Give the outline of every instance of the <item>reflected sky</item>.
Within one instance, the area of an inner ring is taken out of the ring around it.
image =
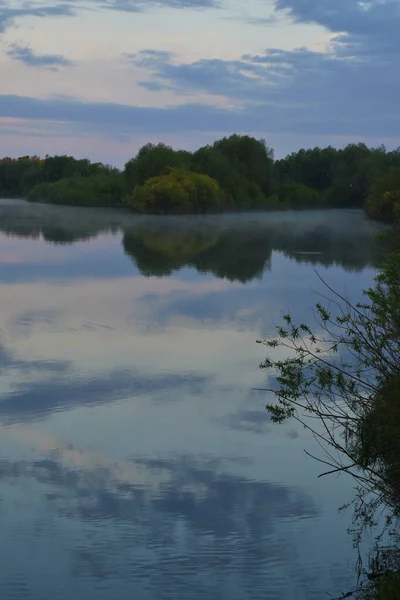
[[[62,571],[64,581],[80,581],[83,590],[101,584],[102,594],[110,594],[117,588],[125,599],[135,590],[145,597],[193,597],[274,598],[292,585],[305,593],[313,565],[306,571],[301,557],[310,542],[307,531],[310,523],[318,524],[320,517],[319,511],[309,496],[292,487],[247,479],[243,476],[221,473],[219,461],[187,456],[170,460],[141,459],[125,466],[122,473],[115,473],[112,467],[85,467],[65,466],[58,457],[31,461],[1,461],[0,466],[0,482],[5,485],[22,480],[33,490],[33,500],[21,502],[5,528],[13,535],[7,557],[2,555],[2,564],[10,564],[14,548],[18,555],[17,564],[29,564],[26,547],[30,545],[31,530],[20,526],[30,518],[36,534],[35,546],[45,554],[50,566]],[[39,581],[40,573],[33,572],[31,584],[42,593],[55,586],[53,581]],[[49,540],[51,534],[61,541],[56,557],[52,556],[53,542]],[[12,577],[3,578],[5,593]],[[46,517],[42,514],[38,503],[46,505]],[[55,596],[68,598],[68,589]],[[57,561],[63,555],[68,559],[60,566]],[[41,497],[39,490],[46,488],[46,497]],[[11,509],[6,500],[2,511]],[[14,563],[10,571],[18,576]],[[288,582],[282,586],[282,575]],[[295,543],[302,540],[303,548]]]
[[[370,286],[382,253],[375,236],[376,228],[357,211],[167,218],[136,217],[119,211],[99,211],[31,205],[16,201],[0,202],[0,516],[3,530],[0,553],[5,575],[0,582],[0,598],[128,599],[151,600],[160,598],[194,600],[317,599],[352,587],[352,544],[346,533],[349,516],[337,514],[338,507],[351,498],[351,480],[316,479],[320,468],[302,452],[315,449],[307,434],[290,423],[278,427],[270,423],[264,409],[266,394],[253,390],[266,384],[266,374],[258,368],[265,350],[255,340],[272,333],[282,314],[288,310],[298,319],[312,318],[311,306],[325,290],[315,270],[332,286],[357,301],[364,287]]]

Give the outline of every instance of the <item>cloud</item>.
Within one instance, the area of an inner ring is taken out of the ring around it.
[[[164,132],[218,130],[222,125],[223,129],[241,129],[245,123],[240,124],[241,117],[239,113],[203,104],[189,104],[164,108],[142,107],[114,103],[88,102],[73,98],[56,98],[44,99],[15,95],[0,95],[0,116],[14,118],[35,119],[69,123],[72,126],[79,127],[81,131],[92,131],[111,134],[125,132],[142,132],[150,134]]]
[[[278,16],[274,15],[273,16],[267,17],[253,17],[247,16],[240,20],[248,25],[267,26],[274,26],[278,24],[279,20]]]
[[[265,435],[271,431],[269,414],[265,409],[263,406],[257,410],[249,410],[245,408],[240,409],[236,412],[218,419],[217,421],[232,430],[245,431],[257,434]]]
[[[73,66],[74,63],[61,55],[47,54],[35,54],[31,48],[27,47],[23,47],[16,44],[13,44],[7,54],[7,55],[29,67],[43,67],[55,71],[60,66]]]
[[[312,113],[312,105],[297,107],[296,102],[279,104],[279,98],[264,104],[260,96],[259,105],[254,107],[254,98],[249,100],[248,106],[223,108],[203,103],[191,103],[157,108],[98,102],[85,102],[75,98],[67,99],[50,98],[44,99],[14,95],[0,95],[0,116],[9,118],[43,120],[67,124],[73,130],[82,135],[90,133],[102,134],[112,139],[116,139],[137,133],[159,136],[192,132],[213,132],[219,135],[223,132],[254,133],[269,131],[273,132],[340,133],[338,125],[348,134],[394,137],[400,135],[400,122],[393,121],[389,115],[381,115],[379,119],[366,122],[361,113],[354,112],[354,120],[346,119],[339,124],[323,110]],[[251,78],[243,75],[243,85],[252,86]],[[248,94],[250,90],[238,91],[238,95]]]
[[[0,6],[0,33],[5,31],[6,28],[13,24],[16,19],[27,17],[43,17],[72,16],[74,13],[73,5],[66,4],[60,4],[55,6],[47,5],[34,5],[32,2],[29,7],[26,5],[16,8],[11,5],[4,2],[2,6]]]
[[[2,422],[11,423],[41,420],[54,412],[65,411],[81,406],[91,406],[113,402],[129,397],[145,394],[155,394],[158,401],[170,401],[176,397],[170,391],[175,392],[180,389],[184,389],[191,394],[200,394],[207,383],[211,380],[211,376],[199,375],[195,373],[188,373],[184,375],[167,375],[149,376],[141,375],[133,369],[119,369],[88,381],[71,378],[67,363],[54,361],[41,364],[35,361],[31,364],[27,361],[16,362],[14,366],[32,370],[41,370],[58,377],[31,383],[19,383],[10,394],[3,394],[0,406],[0,415]],[[6,368],[8,357],[5,352],[4,359],[0,352],[0,367]]]
[[[155,78],[148,81],[144,81],[139,84],[150,90],[157,86],[161,89],[172,90],[176,92],[192,95],[201,92],[218,95],[237,100],[256,100],[257,96],[263,99],[265,92],[265,83],[261,81],[253,81],[251,91],[242,86],[249,77],[242,71],[246,70],[253,73],[259,69],[240,60],[232,61],[226,61],[219,59],[200,60],[192,63],[175,63],[173,55],[167,52],[157,52],[144,50],[134,55],[128,55],[129,60],[136,66],[149,70]],[[255,97],[256,87],[259,91]]]
[[[326,585],[301,560],[306,550],[312,551],[307,535],[298,542],[298,537],[287,533],[285,523],[320,520],[321,510],[310,495],[297,487],[258,480],[232,471],[232,466],[243,465],[243,460],[185,455],[160,459],[148,458],[125,461],[105,461],[70,444],[35,460],[0,460],[0,480],[3,486],[19,483],[29,489],[33,485],[48,518],[45,524],[40,523],[41,536],[45,541],[67,523],[77,532],[70,547],[65,575],[68,581],[84,582],[94,588],[100,580],[103,588],[115,590],[121,582],[127,581],[132,589],[140,589],[145,584],[150,596],[160,598],[214,597],[210,590],[221,588],[220,581],[228,589],[238,589],[240,598],[273,597],[276,590],[307,589],[313,597],[321,597]],[[26,530],[10,518],[7,530],[19,552],[19,560],[25,565],[30,547],[26,542]],[[287,567],[277,571],[277,564]],[[132,553],[132,539],[136,549]]]
[[[390,0],[366,3],[343,0],[334,3],[330,0],[277,0],[276,11],[285,11],[295,22],[320,24],[335,35],[324,50],[316,51],[304,47],[293,50],[270,48],[259,54],[246,54],[235,60],[210,59],[191,62],[179,62],[176,57],[163,53],[152,53],[146,50],[128,58],[137,66],[148,69],[151,76],[140,84],[146,88],[171,90],[178,94],[206,94],[224,97],[229,105],[235,107],[237,120],[247,130],[312,134],[332,134],[374,137],[398,137],[400,133],[398,99],[400,88],[400,77],[397,66],[400,50],[400,5]]]
[[[0,33],[10,26],[14,24],[15,20],[26,17],[44,17],[73,16],[80,10],[86,10],[90,8],[94,10],[99,9],[111,10],[134,13],[142,12],[149,9],[154,8],[164,7],[176,9],[198,9],[217,8],[221,5],[219,0],[89,0],[85,5],[81,5],[74,0],[66,0],[65,2],[57,4],[49,4],[45,1],[35,1],[28,3],[21,3],[21,5],[16,7],[16,2],[9,2],[2,0],[0,8]]]
[[[4,346],[0,345],[0,374],[4,375],[4,374],[9,368],[18,369],[25,374],[41,373],[43,374],[60,376],[65,375],[68,371],[70,366],[68,362],[55,360],[47,361],[32,360],[34,361],[22,360],[15,356],[8,350]]]
[[[219,0],[91,0],[93,4],[103,8],[129,12],[140,12],[150,7],[165,7],[177,9],[197,9],[214,8],[220,6]]]
[[[273,19],[284,13],[297,23],[316,23],[334,34],[324,50],[268,48],[259,53],[247,53],[232,60],[224,60],[218,57],[186,62],[167,51],[147,49],[134,54],[124,54],[124,60],[148,72],[139,84],[151,92],[169,91],[182,100],[179,106],[144,107],[112,103],[84,102],[76,98],[38,98],[12,95],[0,97],[0,117],[46,120],[64,124],[81,135],[96,133],[114,139],[125,140],[134,134],[163,135],[208,132],[217,136],[232,132],[256,134],[262,133],[316,136],[341,136],[394,141],[400,136],[399,108],[397,100],[400,89],[400,76],[397,65],[400,54],[400,5],[392,0],[361,2],[352,0],[277,0]],[[121,10],[144,10],[143,0],[93,0],[91,6]],[[146,5],[197,8],[217,5],[213,0],[160,0]]]
[[[400,17],[400,8],[397,0],[370,0],[364,1],[356,0],[309,0],[276,0],[276,11],[285,11],[290,18],[299,23],[314,23],[324,26],[330,31],[338,33],[345,32],[364,35],[377,34],[381,37],[385,37],[389,33],[398,33],[397,25]]]

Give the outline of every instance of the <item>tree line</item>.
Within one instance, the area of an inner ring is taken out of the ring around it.
[[[364,208],[370,217],[391,221],[400,199],[400,148],[389,152],[384,147],[370,148],[363,144],[351,144],[342,149],[328,148],[317,148],[295,152],[280,160],[274,160],[274,153],[264,140],[258,140],[250,136],[234,134],[192,152],[174,149],[166,144],[147,144],[120,170],[101,163],[91,163],[88,159],[78,160],[70,156],[26,156],[15,159],[7,157],[0,160],[0,196],[25,198],[34,202],[87,206],[127,206],[138,212],[162,214],[169,213],[200,213],[227,210],[253,210],[339,207]]]

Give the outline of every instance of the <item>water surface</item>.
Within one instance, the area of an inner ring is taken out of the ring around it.
[[[338,507],[351,498],[352,482],[344,478],[317,478],[322,468],[302,451],[316,451],[312,441],[296,424],[271,425],[263,408],[269,397],[253,388],[266,387],[268,375],[258,368],[266,350],[255,341],[272,333],[282,314],[289,311],[298,319],[312,319],[311,305],[327,292],[317,275],[356,301],[371,283],[380,259],[374,228],[357,210],[194,217],[137,217],[121,212],[39,206],[16,201],[0,202],[0,562],[0,595],[1,599],[145,600],[314,600],[348,591],[354,579],[352,543],[346,532],[351,514],[338,514]]]

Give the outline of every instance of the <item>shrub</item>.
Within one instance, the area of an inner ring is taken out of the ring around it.
[[[34,202],[40,202],[56,204],[83,206],[117,206],[122,205],[124,193],[124,182],[120,173],[105,173],[100,175],[94,175],[86,177],[74,177],[63,179],[53,183],[45,183],[36,185],[28,194],[28,200]]]
[[[173,167],[161,175],[147,180],[143,185],[136,185],[132,195],[127,201],[138,212],[163,214],[170,213],[202,212],[216,210],[222,207],[225,199],[217,181],[206,175]]]

